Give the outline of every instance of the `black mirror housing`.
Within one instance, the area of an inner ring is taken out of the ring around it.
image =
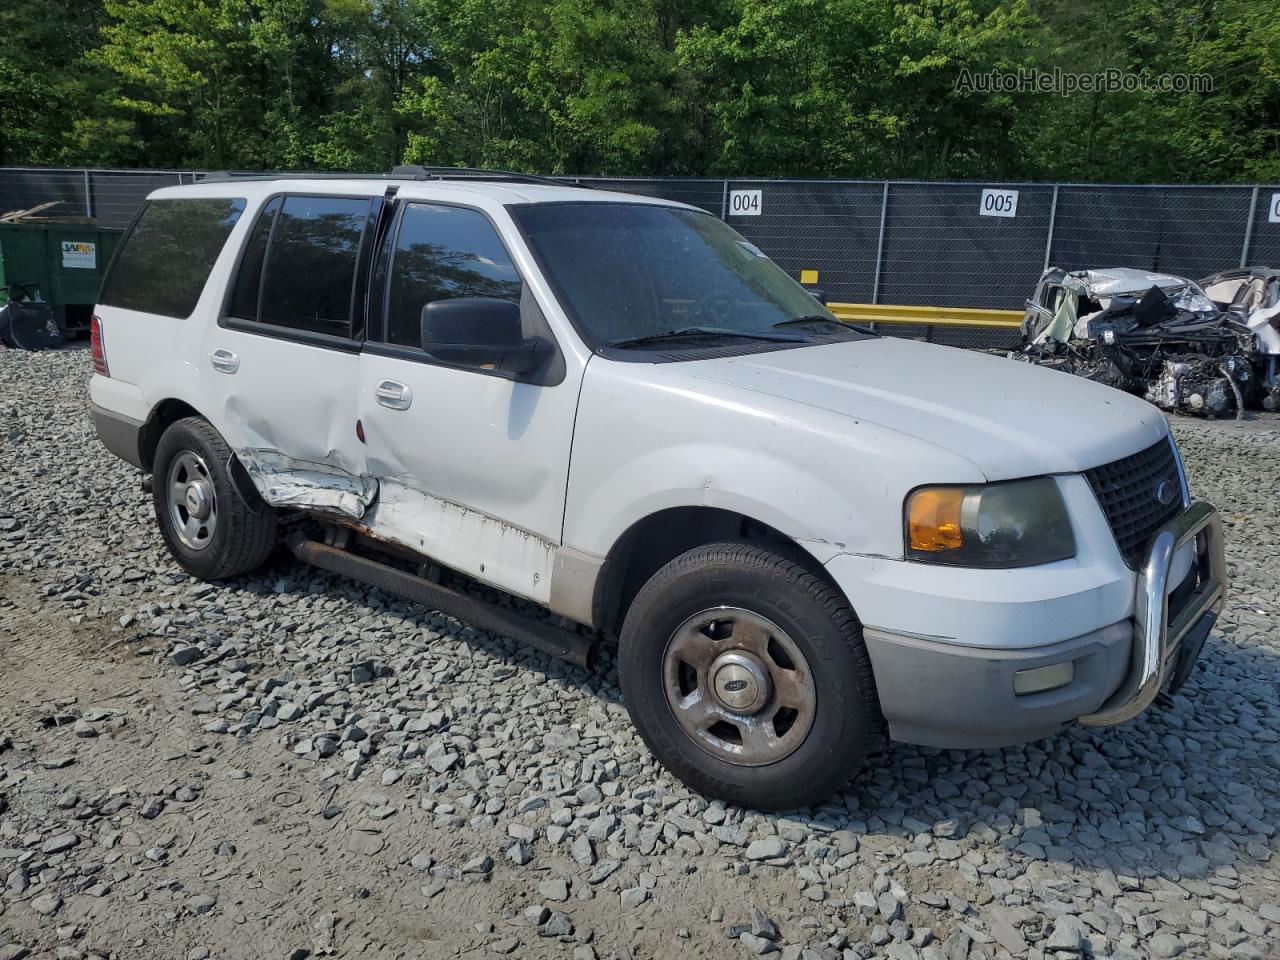
[[[517,374],[529,372],[543,362],[549,352],[549,344],[541,338],[523,337],[520,306],[512,301],[486,297],[464,297],[429,302],[421,311],[421,347],[441,362],[484,367]]]

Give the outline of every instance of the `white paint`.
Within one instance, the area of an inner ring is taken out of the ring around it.
[[[1262,352],[1271,356],[1280,355],[1280,331],[1273,325],[1276,318],[1280,316],[1280,302],[1270,307],[1259,309],[1252,312],[1247,321],[1248,326],[1258,340]]]
[[[529,555],[523,538],[498,534],[498,528],[475,518],[498,518],[552,545],[560,543],[573,419],[584,364],[570,357],[565,381],[553,387],[523,384],[473,371],[366,353],[359,358],[359,389],[353,400],[366,432],[364,471],[382,481],[385,500],[388,481],[421,491],[438,502],[450,504],[470,513],[444,515],[424,505],[421,518],[404,506],[378,513],[378,534],[412,545],[443,563],[521,595],[547,599],[550,564],[522,565]],[[376,402],[375,388],[386,378],[408,385],[415,400],[407,410],[392,410]]]
[[[195,362],[209,399],[201,410],[214,409],[221,421],[220,431],[233,450],[275,450],[280,472],[293,472],[290,463],[300,465],[304,474],[316,472],[314,465],[327,463],[332,473],[353,476],[364,474],[364,454],[356,434],[356,416],[353,407],[358,371],[358,354],[316,347],[212,325]],[[218,373],[207,362],[214,349],[228,349],[240,359],[235,374]],[[351,509],[339,507],[342,512],[357,516]]]
[[[1150,404],[1101,385],[1000,358],[889,337],[687,363],[648,365],[594,359],[587,370],[577,417],[565,523],[564,545],[600,557],[635,521],[670,506],[703,505],[738,511],[783,531],[830,568],[861,616],[863,602],[873,605],[882,628],[948,635],[958,642],[993,647],[1031,646],[1075,636],[1131,615],[1134,583],[1093,495],[1076,493],[1069,503],[1082,553],[1077,558],[1030,570],[977,571],[903,563],[902,505],[909,490],[926,483],[971,483],[1045,474],[1071,474],[1134,452],[1168,434],[1164,417]],[[945,632],[921,612],[950,609],[953,618]],[[930,602],[932,594],[960,598],[972,589],[971,604]],[[1053,618],[1036,612],[1035,602],[1056,599]],[[876,593],[889,575],[903,589]]]
[[[360,525],[376,536],[430,555],[444,564],[497,587],[519,594],[544,605],[549,602],[551,577],[556,545],[551,541],[499,519],[422,492],[395,480],[383,480],[380,484],[378,500]]]
[[[732,216],[759,216],[762,212],[762,190],[757,189],[753,190],[738,190],[730,191],[728,214]]]
[[[1015,190],[999,189],[983,189],[980,199],[979,210],[979,215],[988,216],[1010,218],[1016,217],[1019,192]]]
[[[113,379],[93,378],[94,401],[135,417],[169,397],[184,400],[207,417],[235,449],[269,451],[281,460],[256,458],[262,484],[283,498],[356,515],[376,480],[379,494],[358,521],[368,529],[520,596],[547,604],[557,546],[601,558],[633,523],[664,508],[702,505],[738,511],[783,531],[828,568],[865,621],[886,630],[950,636],[957,643],[1000,648],[1036,646],[1086,632],[1132,614],[1134,582],[1079,471],[1133,452],[1168,434],[1160,411],[1118,391],[1022,363],[894,338],[835,343],[734,358],[660,364],[617,362],[590,356],[554,297],[507,214],[505,204],[546,200],[610,201],[619,195],[539,185],[399,181],[401,198],[449,201],[476,206],[493,218],[565,356],[566,380],[547,388],[417,362],[315,348],[220,328],[216,321],[234,263],[259,206],[274,191],[380,196],[387,183],[359,179],[214,183],[160,190],[152,196],[244,196],[248,203],[191,318],[182,321],[99,307]],[[902,504],[907,491],[920,484],[977,482],[1043,474],[1058,474],[1081,551],[1071,560],[1024,570],[980,571],[902,562]],[[375,403],[372,389],[388,377],[411,386],[411,408],[395,412]],[[207,358],[216,347],[239,354],[238,374],[214,373]],[[363,417],[368,445],[355,440],[355,419]],[[631,202],[681,206],[650,198],[625,198]]]
[[[1270,203],[1268,209],[1268,223],[1280,223],[1280,191],[1271,195]]]

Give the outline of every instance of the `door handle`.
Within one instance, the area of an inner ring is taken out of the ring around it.
[[[404,410],[410,408],[412,401],[412,391],[407,385],[393,380],[383,380],[375,390],[375,396],[379,404],[394,410]]]
[[[219,348],[212,351],[210,355],[210,363],[214,369],[227,374],[233,374],[238,371],[239,363],[238,355],[229,350]]]

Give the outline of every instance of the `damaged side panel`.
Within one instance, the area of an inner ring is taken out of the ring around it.
[[[390,541],[428,555],[443,564],[482,581],[545,605],[550,601],[550,584],[556,545],[549,540],[484,513],[431,495],[392,478],[381,480],[377,500],[360,525],[375,537]]]
[[[249,448],[235,451],[259,494],[269,505],[279,508],[308,509],[341,514],[357,520],[363,517],[377,495],[378,483],[376,479],[351,473],[329,463],[293,459],[276,450],[263,448]]]
[[[357,522],[350,525],[378,539],[395,543],[477,579],[544,604],[549,603],[552,568],[557,547],[553,542],[483,513],[420,491],[395,479],[379,479],[349,473],[330,464],[292,459],[275,450],[257,448],[237,451],[237,455],[261,497],[273,507],[341,515]]]

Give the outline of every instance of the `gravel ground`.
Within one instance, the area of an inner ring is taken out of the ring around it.
[[[1280,418],[1234,423],[1175,421],[1195,489],[1224,511],[1233,581],[1228,606],[1197,671],[1174,706],[1112,731],[1073,730],[1025,747],[959,753],[885,744],[843,794],[821,808],[770,817],[705,801],[658,768],[628,724],[611,662],[589,673],[278,556],[259,575],[216,586],[190,581],[165,554],[135,472],[100,449],[86,415],[87,350],[0,356],[0,957],[247,958],[359,957],[714,958],[776,953],[790,960],[1136,957],[1280,957],[1280,862],[1275,859],[1280,808]]]

